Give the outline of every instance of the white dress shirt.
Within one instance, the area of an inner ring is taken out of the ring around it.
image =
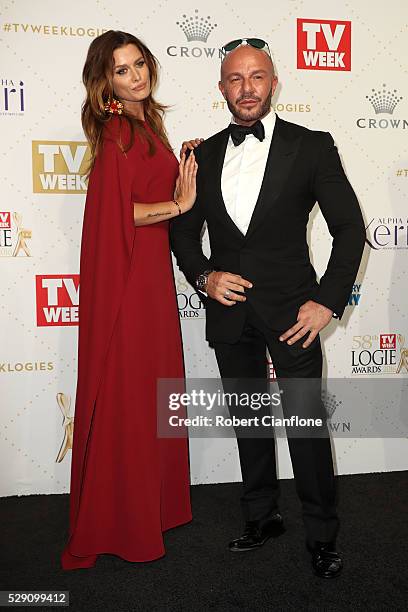
[[[252,134],[247,135],[243,143],[237,146],[233,144],[231,137],[229,137],[225,155],[221,179],[221,189],[227,212],[244,236],[246,234],[259,194],[263,179],[276,120],[275,112],[272,108],[267,116],[262,119],[265,131],[265,139],[261,142]]]

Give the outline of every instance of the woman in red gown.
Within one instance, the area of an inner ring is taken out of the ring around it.
[[[153,94],[157,79],[156,59],[141,41],[128,33],[109,31],[96,38],[90,46],[83,73],[87,95],[82,112],[83,127],[91,146],[92,161],[82,234],[78,375],[71,480],[69,540],[62,554],[63,569],[92,567],[101,553],[114,554],[132,562],[149,561],[164,555],[162,532],[191,520],[187,440],[162,438],[157,435],[156,383],[159,378],[184,378],[180,329],[168,235],[168,220],[190,209],[194,203],[197,166],[193,155],[178,164],[168,142],[162,119],[164,108],[155,101]]]

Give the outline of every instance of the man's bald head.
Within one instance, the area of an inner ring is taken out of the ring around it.
[[[237,122],[246,125],[251,125],[270,111],[272,97],[277,85],[277,80],[272,59],[266,52],[248,45],[242,45],[228,53],[221,65],[221,78],[219,82],[219,88],[227,103],[229,109]]]
[[[265,70],[271,70],[274,78],[275,74],[275,70],[272,59],[269,54],[262,50],[254,47],[248,44],[244,45],[241,45],[227,53],[221,64],[221,82],[227,73],[235,69],[238,61],[241,65],[245,61],[256,61],[263,65]]]

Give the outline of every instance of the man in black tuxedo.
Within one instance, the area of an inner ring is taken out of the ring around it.
[[[191,284],[202,292],[206,308],[206,338],[214,348],[222,379],[266,378],[266,346],[269,351],[278,379],[322,379],[322,360],[319,333],[334,317],[341,318],[358,270],[365,241],[365,228],[357,199],[344,172],[330,133],[314,131],[281,120],[271,108],[271,99],[276,88],[277,80],[267,44],[259,39],[238,39],[225,46],[219,87],[233,116],[230,126],[206,140],[194,150],[198,164],[197,199],[194,208],[171,223],[171,242],[179,266]],[[338,576],[343,563],[335,548],[338,520],[335,505],[335,487],[330,440],[325,427],[326,435],[309,437],[287,436],[297,491],[301,502],[307,543],[315,573],[324,578]],[[247,551],[258,547],[285,531],[278,508],[278,482],[276,472],[274,439],[241,437],[237,439],[243,480],[242,508],[245,521],[244,533],[228,545],[231,551]],[[317,200],[334,241],[326,271],[318,283],[310,261],[306,233],[309,215]],[[210,260],[203,254],[200,237],[205,220],[208,227],[211,251]]]

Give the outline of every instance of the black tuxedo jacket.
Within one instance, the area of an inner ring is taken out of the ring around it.
[[[205,270],[214,269],[238,274],[253,283],[253,288],[246,291],[247,299],[271,330],[283,331],[296,322],[299,307],[310,298],[332,309],[338,316],[342,315],[359,267],[365,240],[365,228],[357,198],[343,170],[337,150],[329,133],[313,131],[277,118],[262,184],[247,233],[243,235],[227,213],[221,192],[221,176],[229,132],[227,128],[202,143],[195,151],[198,166],[196,203],[190,211],[173,220],[170,227],[171,243],[179,266],[191,284],[195,286],[196,277]],[[206,307],[206,338],[211,342],[235,343],[241,335],[245,318],[245,304],[238,302],[230,308],[208,297],[203,299]],[[326,271],[319,283],[310,261],[306,234],[309,215],[317,200],[333,240],[331,253]],[[201,232],[205,220],[207,222],[211,251],[210,260],[204,256],[201,245]]]

